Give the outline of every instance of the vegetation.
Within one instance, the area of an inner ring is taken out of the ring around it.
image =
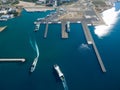
[[[30,2],[35,2],[39,0],[21,0],[23,1]]]
[[[19,2],[19,0],[17,0],[12,3],[13,4],[18,4]]]

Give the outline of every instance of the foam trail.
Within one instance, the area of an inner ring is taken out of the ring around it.
[[[68,88],[67,83],[65,78],[63,82],[62,80],[62,82],[64,89],[64,90],[68,90]]]
[[[39,49],[37,44],[35,40],[35,45],[37,56],[38,59],[39,57]]]
[[[30,43],[33,49],[36,51],[35,46],[33,44],[32,40],[30,38]]]
[[[30,38],[30,43],[32,47],[35,51],[37,53],[37,56],[36,57],[39,57],[39,49],[38,46],[35,40],[34,40],[34,42],[32,41],[32,39]],[[35,43],[33,44],[33,43]]]

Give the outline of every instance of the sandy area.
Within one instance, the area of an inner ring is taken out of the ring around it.
[[[68,12],[68,13],[60,16],[59,19],[60,20],[70,20],[75,19],[80,20],[83,16],[83,14],[79,12]]]
[[[34,7],[35,5],[35,3],[28,2],[20,1],[19,0],[20,3],[15,6],[29,7]]]
[[[52,7],[48,7],[41,5],[37,5],[34,3],[28,2],[20,1],[20,3],[15,6],[21,6],[28,12],[42,11],[53,10],[55,9]]]
[[[32,12],[41,11],[54,10],[54,8],[48,7],[25,7],[24,9],[28,12]]]

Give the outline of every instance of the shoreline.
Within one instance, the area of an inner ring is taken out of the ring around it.
[[[0,27],[0,32],[1,32],[7,28],[7,26],[2,26],[4,27]]]
[[[38,7],[22,7],[28,12],[41,12],[49,10],[54,10],[54,8],[46,7],[40,7],[36,6]]]

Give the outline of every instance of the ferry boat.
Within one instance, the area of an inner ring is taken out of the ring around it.
[[[66,31],[69,32],[70,32],[70,22],[68,21],[66,25]]]
[[[33,62],[31,66],[30,70],[31,74],[35,69],[37,64],[38,58],[36,57]]]
[[[61,72],[60,67],[56,64],[55,63],[54,68],[56,71],[59,77],[63,82],[65,78],[64,79],[64,74]]]

